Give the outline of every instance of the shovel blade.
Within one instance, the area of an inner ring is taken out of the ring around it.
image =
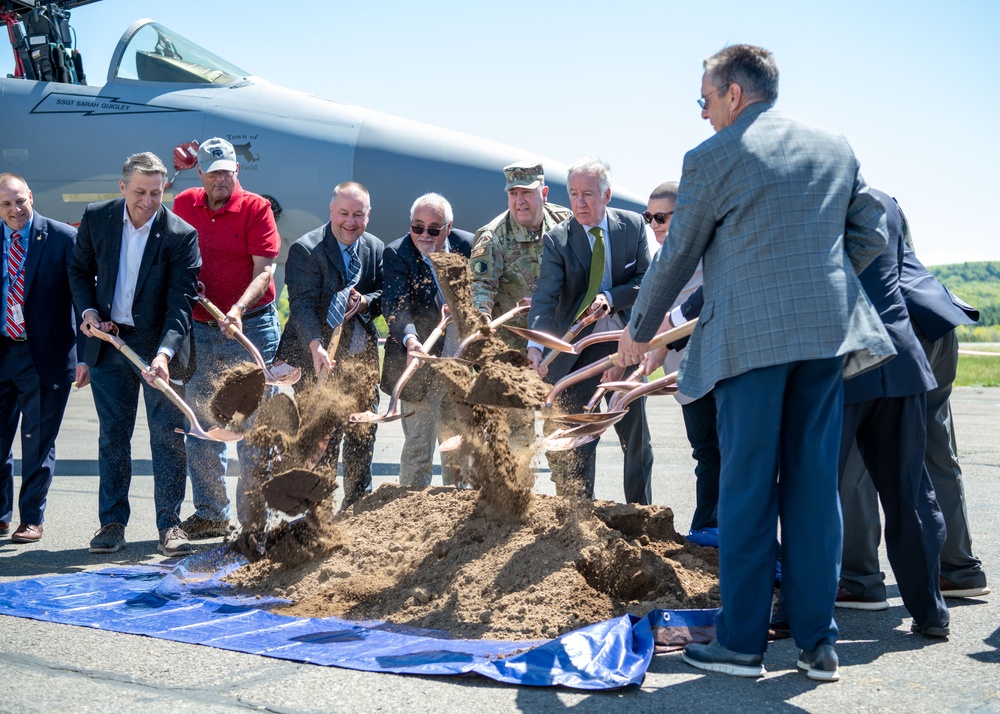
[[[235,372],[225,380],[209,403],[209,410],[214,420],[221,424],[230,424],[244,420],[254,413],[260,405],[263,399],[265,384],[265,376],[263,370],[256,366],[252,369],[242,372]]]
[[[256,425],[264,426],[272,430],[281,431],[291,436],[296,435],[299,428],[300,418],[297,406],[292,397],[287,394],[280,392],[266,402],[258,411]]]
[[[277,386],[292,386],[300,380],[302,375],[302,370],[287,363],[281,362],[273,365],[265,371],[266,384]]]
[[[311,507],[328,498],[333,489],[328,480],[313,472],[305,469],[292,469],[275,476],[263,485],[262,490],[265,502],[270,507],[291,516],[303,514]]]

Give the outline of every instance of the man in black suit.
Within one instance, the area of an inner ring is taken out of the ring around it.
[[[529,328],[561,337],[586,309],[601,310],[606,316],[579,335],[623,328],[627,323],[643,277],[650,262],[648,244],[654,237],[640,214],[606,207],[611,197],[611,176],[608,164],[596,157],[588,157],[571,166],[568,175],[568,189],[573,216],[545,234],[541,270],[529,313]],[[652,451],[643,398],[631,403],[628,415],[615,425],[624,454],[624,490],[627,503],[651,504]],[[597,440],[569,452],[550,452],[548,456],[552,477],[561,493],[569,486],[588,498],[594,498]],[[544,379],[553,384],[565,375],[614,353],[614,341],[587,347],[580,356],[561,354],[547,369],[541,365],[542,355],[540,347],[529,342],[528,357]],[[580,413],[598,387],[599,379],[595,377],[572,387],[561,394],[558,406],[565,413]]]
[[[383,242],[366,230],[371,210],[369,193],[363,185],[349,180],[335,187],[330,207],[330,222],[300,237],[291,247],[285,268],[290,314],[275,358],[300,368],[311,377],[298,382],[297,388],[313,383],[322,370],[330,369],[335,361],[344,372],[349,362],[355,365],[348,373],[360,389],[356,411],[376,410],[379,402],[378,381],[379,368],[377,331],[373,320],[381,314]],[[325,461],[336,470],[343,440],[344,496],[342,507],[346,508],[372,489],[371,465],[377,424],[351,423],[335,432],[328,442]],[[334,327],[343,324],[342,331],[336,354],[330,355],[327,350]],[[358,303],[359,308],[352,318],[344,321],[343,316]]]
[[[155,376],[168,382],[172,363],[179,377],[191,368],[191,310],[201,261],[195,229],[160,204],[168,171],[157,156],[146,152],[130,156],[124,164],[120,184],[121,198],[89,205],[82,218],[70,270],[70,282],[75,304],[83,319],[82,331],[89,337],[84,360],[90,365],[95,405],[100,423],[99,448],[100,481],[99,512],[101,527],[89,545],[91,553],[117,552],[125,543],[124,533],[130,514],[128,494],[131,477],[131,447],[140,385],[144,394],[152,454],[156,519],[159,536],[158,550],[166,556],[192,552],[188,537],[179,526],[186,479],[185,437],[174,430],[184,424],[182,413],[153,385]],[[142,376],[114,347],[92,336],[91,326],[107,333],[117,329],[120,337],[151,366]]]
[[[75,228],[46,218],[33,211],[33,196],[24,179],[13,173],[0,173],[0,216],[3,220],[2,304],[4,317],[0,323],[0,453],[5,460],[0,466],[0,536],[9,534],[13,513],[13,445],[19,417],[21,422],[22,479],[18,502],[19,524],[10,539],[15,543],[33,543],[42,539],[45,505],[55,466],[55,442],[75,376],[78,389],[90,383],[87,365],[77,363],[77,334],[67,273],[76,237]]]
[[[947,637],[949,633],[949,613],[939,587],[941,550],[945,539],[945,525],[924,460],[926,437],[926,392],[937,386],[930,364],[912,328],[900,285],[904,247],[899,213],[890,197],[872,188],[871,194],[880,200],[887,214],[888,243],[885,249],[858,277],[880,316],[898,355],[884,365],[844,381],[844,419],[840,455],[840,476],[844,476],[848,454],[855,443],[878,492],[885,514],[887,552],[904,604],[914,619],[910,631],[930,637]]]
[[[473,235],[453,228],[453,212],[450,204],[441,194],[429,193],[418,198],[411,208],[409,233],[385,247],[383,309],[389,329],[383,365],[382,387],[387,393],[391,391],[411,358],[407,351],[426,352],[423,344],[440,321],[441,309],[444,302],[429,256],[436,252],[445,251],[457,253],[468,259],[471,254]],[[402,411],[414,413],[402,420],[405,440],[401,456],[400,485],[422,487],[431,485],[433,452],[438,442],[454,435],[448,424],[450,397],[430,369],[420,368],[407,384],[401,395]],[[456,452],[447,452],[442,455],[442,476],[444,485],[459,485],[462,479]],[[451,354],[457,345],[457,326],[449,325],[445,335],[429,351],[436,356]]]
[[[940,558],[941,573],[940,584],[943,597],[983,597],[990,592],[980,559],[974,555],[966,510],[962,473],[957,458],[957,449],[950,407],[950,396],[958,362],[958,342],[954,329],[959,325],[975,324],[980,312],[953,294],[933,277],[918,259],[909,245],[904,244],[900,288],[915,333],[931,365],[938,386],[926,392],[926,449],[924,459],[946,527],[946,537]],[[881,528],[876,491],[857,449],[850,453],[840,486],[845,528],[844,550],[837,606],[850,609],[883,610],[889,607],[878,555]],[[905,216],[894,200],[891,207],[898,212],[904,238],[909,234]]]

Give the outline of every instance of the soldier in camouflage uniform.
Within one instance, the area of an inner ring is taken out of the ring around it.
[[[504,167],[508,209],[476,232],[470,260],[472,275],[472,300],[476,309],[494,318],[512,309],[520,299],[531,297],[539,275],[543,248],[542,235],[572,215],[570,209],[546,202],[548,187],[544,185],[543,165],[537,162],[523,161]],[[511,428],[512,444],[525,448],[535,441],[534,409],[516,410],[508,410],[508,422]],[[526,340],[502,329],[500,335],[512,349],[526,352]],[[506,323],[514,326],[527,327],[527,315],[523,314]]]
[[[532,296],[539,273],[543,247],[541,236],[571,215],[571,211],[567,208],[546,202],[548,187],[544,185],[543,165],[528,161],[515,163],[504,167],[509,208],[476,232],[470,263],[473,276],[472,298],[475,308],[494,318],[512,309],[520,299]],[[501,331],[504,338],[511,347],[522,351],[527,350],[525,341],[506,331]],[[516,326],[527,327],[527,315],[522,315],[507,323]]]

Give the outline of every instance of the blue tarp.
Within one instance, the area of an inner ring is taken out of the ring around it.
[[[173,567],[136,566],[10,582],[0,585],[0,614],[135,634],[302,662],[361,670],[430,675],[480,674],[498,681],[531,686],[561,686],[589,690],[611,689],[640,683],[656,649],[665,650],[692,639],[703,642],[715,611],[654,611],[641,618],[627,615],[576,630],[549,641],[514,642],[452,639],[447,633],[381,622],[355,622],[332,618],[294,618],[267,611],[284,600],[243,596],[219,579],[241,564],[221,549],[189,557]]]

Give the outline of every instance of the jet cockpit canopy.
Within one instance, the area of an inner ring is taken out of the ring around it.
[[[194,43],[175,32],[149,19],[142,19],[137,21],[125,31],[113,55],[108,75],[108,82],[124,80],[145,82],[225,85],[249,76],[247,72]]]

